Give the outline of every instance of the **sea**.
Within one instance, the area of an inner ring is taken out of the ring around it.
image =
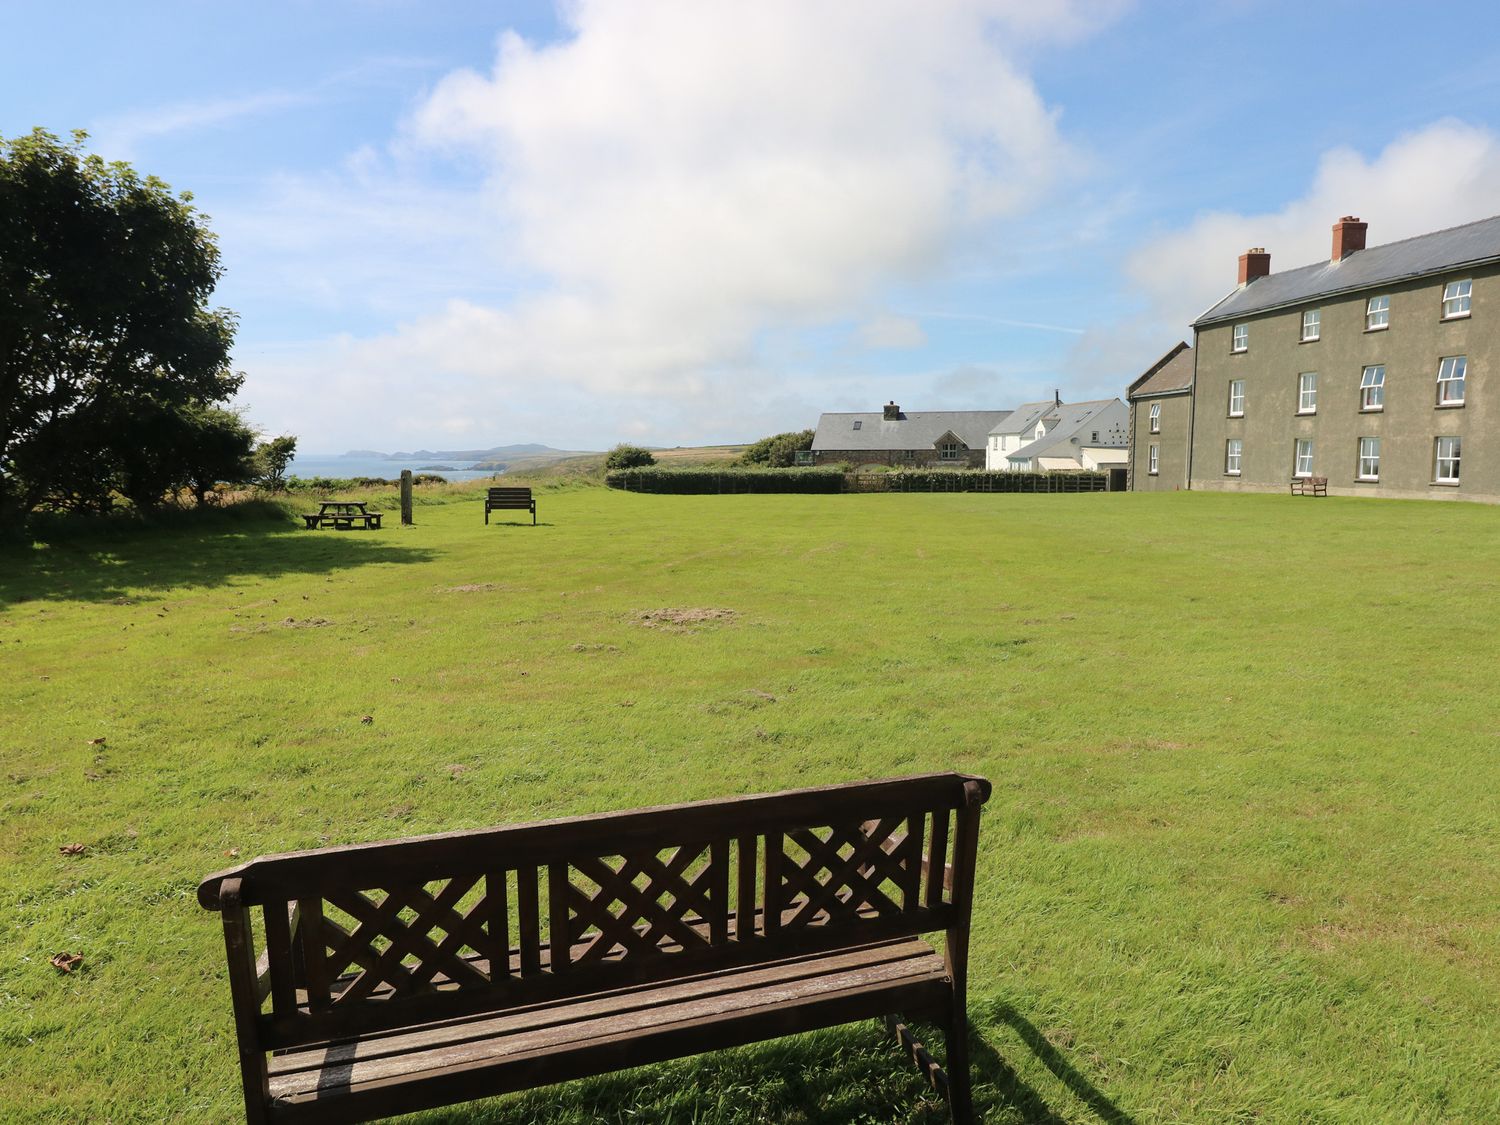
[[[295,455],[287,471],[287,475],[305,478],[320,477],[340,478],[363,477],[399,478],[403,469],[411,469],[414,474],[429,473],[442,476],[451,482],[485,478],[496,475],[493,470],[474,470],[471,462],[448,460],[401,460],[311,453]]]

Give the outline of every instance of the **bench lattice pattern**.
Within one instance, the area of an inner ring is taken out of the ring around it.
[[[819,930],[876,919],[910,919],[920,910],[944,905],[943,881],[925,877],[934,856],[946,867],[949,813],[769,831],[752,836],[595,856],[573,855],[563,862],[355,890],[329,889],[322,896],[267,906],[264,913],[267,946],[295,948],[297,956],[271,960],[267,990],[278,1024],[392,1000],[525,985],[566,974],[688,954],[707,956],[729,943],[803,935],[816,942]]]

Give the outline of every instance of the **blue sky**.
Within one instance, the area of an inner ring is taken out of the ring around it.
[[[248,376],[240,401],[258,427],[300,434],[303,449],[462,447],[537,441],[568,448],[734,441],[813,424],[820,410],[870,409],[893,397],[909,408],[1003,408],[1059,390],[1068,399],[1112,396],[1188,331],[1188,321],[1232,286],[1237,253],[1266,244],[1276,270],[1325,256],[1331,222],[1348,212],[1368,220],[1372,245],[1500,212],[1500,18],[1483,5],[1449,12],[1408,4],[896,2],[585,0],[565,5],[333,0],[227,5],[0,1],[0,134],[88,128],[94,148],[191,191],[220,237],[227,272],[216,299],[241,315],[235,362]]]

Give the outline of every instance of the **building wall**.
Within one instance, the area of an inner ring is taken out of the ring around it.
[[[1130,438],[1130,489],[1137,491],[1172,491],[1186,486],[1189,428],[1191,419],[1192,397],[1188,393],[1137,398],[1132,401],[1132,426]],[[1161,404],[1160,433],[1150,433],[1150,410],[1153,403]],[[1159,449],[1158,474],[1149,475],[1149,447],[1154,443]]]
[[[1215,490],[1284,491],[1293,474],[1294,440],[1304,438],[1314,442],[1313,475],[1328,477],[1330,494],[1500,501],[1500,292],[1500,266],[1461,271],[1248,317],[1248,351],[1231,354],[1232,324],[1217,324],[1197,331],[1191,487]],[[1437,406],[1437,376],[1441,358],[1459,354],[1468,359],[1463,406]],[[1435,484],[1434,448],[1436,436],[1452,434],[1462,439],[1460,484]],[[1378,414],[1360,411],[1360,380],[1365,365],[1385,365],[1384,407]],[[1442,321],[1442,295],[1446,282],[1473,278],[1470,317]],[[1381,438],[1380,480],[1376,483],[1356,480],[1360,437]],[[1389,328],[1367,332],[1364,319],[1369,296],[1390,295]],[[1317,413],[1304,416],[1297,413],[1299,374],[1318,373]],[[1303,311],[1321,309],[1321,336],[1317,342],[1299,343]],[[1225,443],[1232,437],[1243,441],[1240,477],[1225,475]],[[1229,383],[1245,379],[1244,417],[1228,418]],[[1144,407],[1137,403],[1137,431],[1144,425]]]
[[[866,465],[883,465],[899,468],[952,468],[981,469],[985,467],[985,448],[961,450],[959,460],[943,460],[935,448],[919,450],[893,451],[859,450],[812,450],[812,463],[819,465],[847,463],[857,468]]]

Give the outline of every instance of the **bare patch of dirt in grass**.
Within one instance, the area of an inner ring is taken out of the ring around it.
[[[665,629],[669,631],[682,632],[709,625],[733,623],[737,613],[729,608],[666,608],[641,612],[638,616],[639,623],[644,627]]]
[[[1346,924],[1327,921],[1298,929],[1297,935],[1304,943],[1321,952],[1335,952],[1352,945],[1375,942],[1398,946],[1408,950],[1422,950],[1451,963],[1478,964],[1481,959],[1456,936],[1466,930],[1462,924],[1441,925],[1414,923],[1403,924],[1394,920],[1378,920],[1367,924]]]
[[[610,644],[596,643],[576,643],[571,646],[571,651],[578,653],[594,653],[617,654],[622,651],[616,646]]]
[[[443,592],[454,593],[459,593],[478,592],[496,589],[496,583],[476,583],[464,584],[443,588]]]
[[[300,619],[288,617],[279,622],[280,627],[287,628],[318,628],[331,626],[335,623],[328,619],[320,617],[312,617]]]

